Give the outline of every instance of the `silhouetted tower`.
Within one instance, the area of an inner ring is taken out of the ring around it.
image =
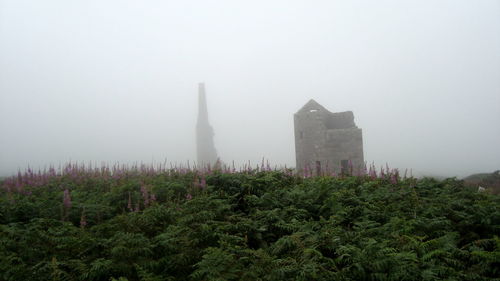
[[[197,164],[202,166],[215,164],[217,160],[217,155],[213,139],[214,133],[212,128],[209,123],[208,118],[208,114],[206,98],[204,83],[198,83],[199,101],[199,107],[197,123],[196,127],[197,147]]]
[[[294,116],[296,159],[296,169],[300,172],[304,172],[307,168],[311,174],[318,175],[326,172],[330,173],[334,171],[337,173],[344,172],[350,172],[351,169],[356,170],[363,167],[364,163],[363,154],[362,130],[357,127],[354,122],[354,116],[351,111],[335,113],[329,111],[312,99],[293,115]]]

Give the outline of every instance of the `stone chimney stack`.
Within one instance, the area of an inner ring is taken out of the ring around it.
[[[213,139],[214,133],[212,128],[209,123],[208,116],[208,112],[206,98],[205,87],[204,83],[199,83],[198,86],[199,103],[198,112],[198,116],[196,128],[197,148],[197,162],[198,166],[213,165],[217,162],[217,155]]]

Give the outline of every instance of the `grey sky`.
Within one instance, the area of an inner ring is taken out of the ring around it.
[[[10,174],[29,165],[36,167],[73,161],[123,163],[161,161],[183,162],[195,159],[195,130],[198,81],[206,83],[210,119],[215,131],[215,144],[222,159],[239,163],[249,160],[255,163],[266,157],[273,163],[294,166],[293,114],[312,97],[331,111],[353,110],[358,127],[363,129],[365,157],[367,161],[426,173],[463,176],[472,173],[500,169],[500,0],[358,1],[293,1],[289,0],[219,1],[72,1],[0,0],[0,175]]]

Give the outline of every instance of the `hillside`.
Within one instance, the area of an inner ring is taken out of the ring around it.
[[[288,170],[275,171],[265,168],[236,172],[232,169],[196,171],[185,169],[154,169],[145,167],[93,169],[70,165],[60,173],[52,170],[42,173],[29,172],[3,180],[0,192],[0,280],[444,280],[487,280],[500,279],[500,210],[500,197],[465,187],[463,182],[453,179],[444,180],[401,178],[396,171],[371,172],[354,176],[298,177]]]
[[[484,188],[494,194],[500,194],[500,170],[492,173],[487,173],[475,174],[464,178],[466,185],[471,186],[478,187],[480,186]]]

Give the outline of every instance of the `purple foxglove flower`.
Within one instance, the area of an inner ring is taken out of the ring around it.
[[[370,177],[373,181],[374,180],[377,178],[377,174],[376,170],[373,166],[371,167],[370,168],[370,173],[369,171]]]
[[[186,198],[187,200],[191,200],[192,199],[192,195],[188,193],[186,196]]]
[[[396,173],[392,173],[391,175],[391,179],[390,179],[392,184],[396,184],[398,183],[397,179],[397,175]]]

